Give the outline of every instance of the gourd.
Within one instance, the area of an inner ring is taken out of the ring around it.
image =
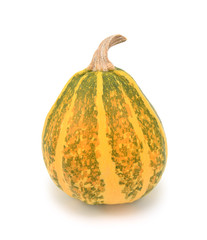
[[[44,161],[50,176],[57,186],[70,196],[78,199],[89,204],[118,204],[132,202],[144,196],[152,190],[158,183],[163,173],[166,164],[167,154],[167,146],[165,134],[160,120],[154,109],[130,75],[124,71],[116,67],[108,60],[107,53],[109,48],[119,43],[123,42],[127,39],[120,35],[114,35],[105,39],[99,46],[93,57],[90,65],[85,69],[75,74],[68,82],[64,88],[48,114],[45,121],[42,137],[42,148]]]

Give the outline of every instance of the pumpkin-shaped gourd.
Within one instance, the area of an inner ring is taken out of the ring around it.
[[[110,47],[125,41],[127,39],[120,35],[115,35],[105,39],[100,45],[94,55],[91,63],[88,68],[75,74],[68,82],[62,91],[46,118],[42,138],[42,147],[44,160],[48,171],[51,177],[57,186],[70,196],[76,198],[89,204],[118,204],[132,202],[142,197],[154,188],[159,181],[161,177],[166,164],[167,151],[166,138],[161,122],[154,109],[131,76],[121,69],[114,67],[112,63],[108,60],[107,52]]]

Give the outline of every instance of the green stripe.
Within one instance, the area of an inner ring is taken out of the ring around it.
[[[90,204],[99,204],[103,203],[104,181],[100,177],[101,174],[95,151],[98,144],[98,134],[97,111],[95,101],[96,101],[97,87],[97,78],[95,72],[89,72],[86,77],[81,84],[79,88],[76,93],[77,97],[74,104],[74,108],[70,110],[73,111],[73,116],[71,120],[69,120],[69,126],[67,129],[67,134],[65,139],[63,163],[64,175],[67,182],[71,183],[71,190],[73,193],[73,197],[80,199]]]
[[[55,152],[59,135],[60,131],[60,126],[66,112],[69,109],[71,100],[74,94],[75,87],[76,87],[80,79],[85,73],[84,71],[84,73],[77,75],[71,79],[71,80],[68,84],[65,90],[57,100],[54,108],[47,121],[47,125],[46,125],[43,137],[42,145],[43,149],[43,156],[47,167],[50,164],[55,161],[54,156],[55,158]],[[49,156],[49,164],[46,159],[46,155]]]
[[[153,169],[153,176],[151,176],[150,180],[150,184],[147,190],[148,193],[151,190],[155,184],[157,184],[160,179],[164,169],[166,162],[165,145],[165,141],[161,131],[160,130],[158,123],[155,117],[151,114],[149,110],[145,105],[143,100],[137,91],[128,80],[124,76],[116,75],[118,79],[118,81],[122,86],[124,91],[129,98],[133,108],[137,116],[137,118],[139,122],[144,135],[147,137],[148,144],[151,151],[154,152],[154,151],[159,152],[160,156],[156,158],[156,163],[155,163],[151,161],[151,166]],[[143,118],[143,113],[140,112],[143,111],[145,116],[147,117],[147,119]],[[155,142],[159,142],[156,145]]]
[[[141,175],[142,164],[140,157],[140,153],[142,150],[142,143],[138,139],[136,135],[135,131],[131,123],[130,123],[125,101],[122,92],[118,83],[117,84],[118,78],[111,72],[103,72],[103,100],[104,106],[106,113],[108,129],[107,136],[110,144],[112,148],[112,160],[115,164],[116,168],[115,173],[119,176],[120,180],[119,184],[124,186],[122,191],[125,195],[125,199],[131,200],[136,197],[137,193],[142,190],[143,182]]]
[[[58,180],[57,173],[54,169],[52,173],[50,173],[51,177],[56,184],[61,190],[62,188]]]
[[[85,73],[86,72],[82,72],[82,73],[75,76],[67,83],[67,87],[66,88],[59,98],[58,98],[56,102],[53,110],[49,116],[47,122],[43,136],[42,144],[43,154],[44,161],[50,175],[58,187],[62,189],[60,185],[58,180],[57,173],[55,170],[50,170],[49,166],[55,161],[55,154],[57,143],[59,136],[61,123],[64,118],[66,111],[68,111],[70,106],[70,103],[74,94],[75,88],[81,78]]]

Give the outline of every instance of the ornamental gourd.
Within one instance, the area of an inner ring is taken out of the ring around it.
[[[89,204],[118,204],[132,202],[144,196],[156,186],[160,179],[166,164],[167,152],[166,137],[160,120],[154,109],[130,75],[121,69],[114,67],[112,63],[108,60],[107,53],[109,48],[119,43],[126,41],[126,38],[120,35],[115,35],[104,39],[95,52],[89,67],[75,74],[68,82],[62,91],[57,100],[46,117],[42,138],[42,147],[44,160],[48,171],[51,177],[57,186],[70,196],[78,199]]]

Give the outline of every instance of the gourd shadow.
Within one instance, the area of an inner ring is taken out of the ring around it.
[[[62,191],[55,186],[49,186],[49,190],[50,198],[60,207],[61,207],[64,212],[68,212],[69,214],[80,215],[87,218],[108,217],[106,216],[116,217],[120,218],[121,217],[140,215],[144,214],[146,212],[150,211],[151,208],[155,207],[161,197],[163,190],[163,186],[164,185],[160,184],[156,187],[148,194],[145,197],[131,203],[112,205],[89,205],[78,200],[70,197]]]

